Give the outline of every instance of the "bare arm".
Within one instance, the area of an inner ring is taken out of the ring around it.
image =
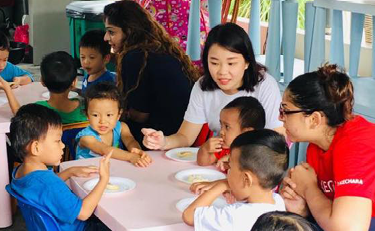
[[[88,219],[91,216],[99,202],[107,185],[109,181],[109,177],[110,173],[109,171],[110,165],[109,161],[111,157],[112,153],[111,151],[109,154],[103,157],[100,161],[99,175],[100,175],[99,181],[95,187],[93,189],[83,200],[81,209],[79,214],[77,218],[78,219],[83,221]]]
[[[13,80],[16,84],[20,85],[24,85],[28,84],[32,82],[31,78],[27,75],[23,75],[23,76],[14,77]]]
[[[92,136],[84,136],[80,138],[79,145],[84,148],[87,148],[99,155],[104,155],[108,153],[113,149],[112,158],[125,161],[130,161],[131,157],[131,153],[121,149],[114,147],[108,145],[100,141],[99,141]]]
[[[197,157],[197,164],[203,166],[210,165],[216,162],[216,158],[214,154],[215,152],[219,152],[223,149],[222,148],[223,139],[218,137],[212,137],[201,146],[198,152]]]
[[[352,231],[368,231],[371,219],[372,202],[369,198],[346,196],[336,198],[333,202],[325,196],[321,190],[317,186],[306,191],[306,200],[309,207],[310,211],[319,225],[326,231],[339,231],[343,230]]]
[[[10,107],[13,114],[14,115],[15,115],[20,107],[20,106],[14,94],[13,93],[11,88],[8,82],[6,81],[1,77],[0,78],[0,88],[3,88],[6,94],[9,104]]]
[[[200,195],[193,203],[188,206],[183,213],[182,217],[185,223],[192,226],[194,225],[194,216],[195,210],[197,207],[201,207],[208,206],[212,204],[214,200],[227,190],[229,189],[229,186],[226,180],[224,181],[218,181],[214,184],[212,188]]]

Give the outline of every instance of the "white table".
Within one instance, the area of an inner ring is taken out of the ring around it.
[[[147,152],[153,157],[153,162],[148,168],[137,168],[127,162],[111,159],[110,175],[112,176],[129,178],[136,182],[136,188],[128,192],[113,194],[104,194],[99,203],[95,211],[95,215],[111,229],[115,231],[135,230],[140,231],[147,231],[151,230],[156,231],[192,231],[194,228],[184,224],[181,217],[182,213],[178,211],[175,205],[181,199],[195,196],[189,190],[189,185],[185,183],[177,181],[174,176],[178,172],[184,169],[197,168],[205,168],[196,165],[196,163],[186,163],[174,161],[166,158],[164,152],[158,151]],[[81,178],[73,177],[67,182],[75,194],[83,198],[89,193],[82,186],[89,178]],[[100,158],[92,158],[61,163],[60,168],[63,170],[73,166],[77,166],[98,165]],[[206,168],[215,169],[211,166]]]
[[[13,115],[7,102],[4,104],[0,104],[0,206],[0,228],[8,227],[8,226],[12,225],[12,214],[11,210],[10,197],[8,193],[6,192],[5,187],[9,182],[8,165],[6,145],[6,135],[9,131],[10,121]],[[42,97],[42,93],[48,90],[42,86],[40,82],[35,82],[30,84],[23,86],[13,90],[20,104],[22,105],[44,99]],[[6,96],[2,89],[0,92],[0,102],[4,102]]]

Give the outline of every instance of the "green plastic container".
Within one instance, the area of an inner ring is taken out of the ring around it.
[[[103,0],[105,1],[75,1],[67,5],[66,10],[66,14],[68,18],[70,31],[71,50],[71,54],[74,59],[79,60],[79,43],[81,38],[87,31],[95,29],[105,29],[104,23],[102,18],[103,14],[104,7],[109,4],[115,2],[113,1]],[[114,71],[115,65],[111,63],[106,67],[111,71]]]

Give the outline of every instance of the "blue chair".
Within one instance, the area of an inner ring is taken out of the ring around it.
[[[76,135],[83,129],[87,127],[89,124],[86,120],[86,122],[75,123],[71,124],[67,124],[63,125],[63,130],[62,141],[65,145],[66,147],[64,151],[63,161],[75,160],[76,159],[76,155],[75,148],[76,150],[75,139]]]
[[[26,224],[27,230],[30,231],[60,231],[59,226],[54,217],[38,205],[32,202],[26,200],[21,196],[14,191],[10,186],[11,185],[6,185],[6,189],[8,193],[12,196],[17,199],[19,207],[21,211]]]

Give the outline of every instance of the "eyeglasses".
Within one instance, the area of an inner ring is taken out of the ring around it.
[[[308,109],[296,110],[292,111],[292,110],[285,111],[285,110],[282,106],[282,104],[280,104],[279,111],[281,117],[285,117],[285,115],[298,113],[305,112],[312,112],[315,110]]]

